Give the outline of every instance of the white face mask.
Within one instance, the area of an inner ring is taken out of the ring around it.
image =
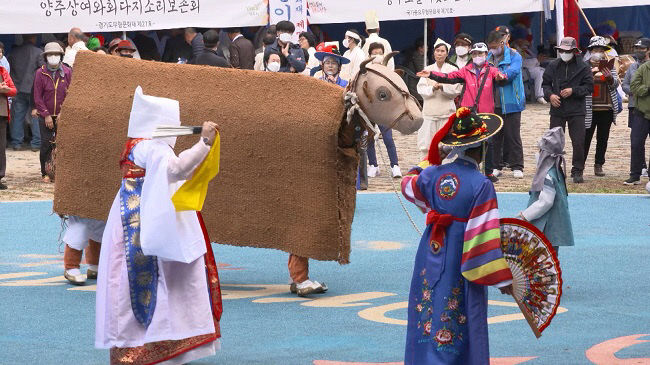
[[[564,62],[568,62],[572,60],[574,56],[573,53],[560,53],[560,57]]]
[[[282,65],[278,62],[272,62],[267,64],[267,71],[273,72],[277,72],[280,70],[281,66]]]
[[[286,44],[288,43],[292,43],[292,35],[288,33],[281,33],[278,38],[281,42]]]
[[[597,62],[603,59],[604,57],[604,53],[600,52],[595,52],[597,53],[592,53],[590,58],[593,60]]]
[[[343,47],[348,48],[349,48],[349,41],[346,37],[342,42]]]
[[[47,61],[50,66],[56,66],[60,63],[61,59],[61,56],[59,55],[48,55],[47,57]]]
[[[464,46],[457,46],[455,49],[456,54],[461,57],[467,55],[469,51],[469,48]]]
[[[478,57],[473,57],[472,60],[477,66],[481,66],[485,63],[486,57],[484,56],[476,56]]]

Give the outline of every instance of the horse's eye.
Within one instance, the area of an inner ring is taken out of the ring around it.
[[[376,95],[378,100],[381,101],[386,101],[391,99],[391,92],[385,87],[381,87],[377,89]]]

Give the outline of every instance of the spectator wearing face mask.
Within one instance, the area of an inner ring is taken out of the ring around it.
[[[586,97],[593,93],[593,78],[590,67],[584,61],[580,55],[577,46],[577,41],[571,37],[564,37],[556,48],[559,58],[552,61],[548,64],[544,72],[542,85],[545,99],[551,103],[550,114],[550,128],[559,127],[565,128],[568,124],[569,133],[572,144],[572,163],[571,176],[574,183],[583,183],[585,128],[586,104]]]
[[[525,108],[525,97],[522,73],[522,56],[514,50],[508,46],[507,39],[509,33],[493,31],[488,34],[487,40],[490,51],[489,62],[497,67],[500,72],[506,75],[507,79],[495,87],[494,93],[495,107],[495,113],[503,119],[503,128],[492,139],[492,161],[486,161],[486,168],[494,167],[492,172],[497,178],[500,174],[506,163],[512,171],[515,178],[523,178],[524,158],[520,129],[521,125],[521,113]],[[493,166],[489,166],[489,162],[493,162]]]
[[[380,26],[378,18],[375,11],[371,11],[366,14],[366,32],[368,36],[363,47],[364,52],[368,55],[371,55],[369,48],[372,43],[378,43],[382,44],[385,53],[387,54],[392,52],[392,47],[388,40],[383,38],[379,36],[380,30]],[[394,70],[395,66],[393,57],[391,58],[387,65],[389,69]]]
[[[462,85],[458,84],[442,84],[427,78],[420,78],[416,89],[423,99],[423,112],[424,121],[418,133],[417,143],[422,159],[427,157],[432,138],[436,133],[447,121],[450,115],[456,111],[454,100],[460,93],[462,89]],[[457,71],[458,67],[447,60],[447,56],[451,46],[441,39],[437,39],[433,47],[433,52],[435,61],[432,65],[426,66],[424,70],[445,73]]]
[[[619,106],[617,89],[620,85],[619,79],[615,66],[611,70],[607,67],[600,67],[601,61],[607,61],[611,58],[605,54],[610,47],[605,39],[599,35],[591,38],[588,48],[590,52],[590,57],[588,61],[592,69],[592,73],[594,78],[594,93],[586,98],[586,123],[585,146],[584,157],[586,161],[590,148],[591,142],[595,133],[597,138],[594,168],[594,174],[597,176],[605,176],[603,170],[610,132],[611,125],[615,122],[616,115],[621,111]]]
[[[268,53],[264,52],[263,67],[263,71],[274,72],[280,72],[281,66],[281,54],[274,51]]]
[[[279,72],[285,72],[302,73],[306,67],[306,57],[301,47],[297,44],[292,44],[292,36],[295,31],[295,25],[288,21],[281,21],[276,24],[276,33],[277,37],[276,41],[265,49],[265,59],[267,54],[274,52],[281,55],[281,67]]]
[[[33,95],[35,106],[40,117],[39,122],[41,139],[40,154],[41,172],[44,182],[50,182],[45,167],[46,162],[50,159],[55,135],[57,127],[57,119],[64,101],[67,94],[67,90],[71,82],[72,70],[62,62],[64,52],[59,44],[55,42],[51,42],[46,45],[42,56],[45,60],[46,64],[37,70],[35,74]]]
[[[645,145],[647,137],[650,135],[650,123],[642,119],[636,111],[636,105],[635,96],[631,89],[631,82],[639,67],[649,59],[645,56],[650,50],[650,38],[640,38],[634,45],[634,57],[636,62],[630,65],[625,75],[622,85],[623,90],[629,97],[628,107],[629,111],[628,126],[630,130],[631,161],[630,162],[630,177],[623,183],[627,185],[635,185],[640,184],[640,177],[648,177],[648,173],[645,154]]]
[[[362,50],[363,44],[363,38],[356,29],[348,29],[345,34],[345,38],[342,43],[344,47],[349,49],[342,55],[351,61],[347,64],[343,65],[341,72],[341,78],[350,81],[356,76],[360,69],[360,65],[367,57],[366,53]]]
[[[220,39],[219,34],[216,30],[209,30],[204,33],[203,38],[205,48],[203,52],[197,56],[195,60],[195,64],[200,65],[206,65],[218,67],[231,67],[228,61],[223,57],[218,54],[219,40]]]
[[[123,40],[118,43],[118,44],[116,48],[116,51],[120,57],[130,58],[134,58],[134,54],[136,50],[131,41],[127,40]]]
[[[486,44],[481,42],[473,45],[470,52],[472,62],[457,71],[445,73],[424,70],[416,75],[421,77],[430,78],[439,83],[452,84],[460,83],[464,84],[464,88],[461,94],[461,106],[470,108],[479,113],[494,113],[495,107],[494,88],[497,82],[507,81],[507,76],[500,72],[498,68],[492,66],[487,62],[488,48]],[[498,178],[493,175],[490,160],[492,159],[492,155],[486,155],[486,174],[492,182],[497,182]]]
[[[449,59],[450,62],[458,66],[459,69],[464,67],[471,62],[471,58],[469,52],[471,47],[473,43],[473,39],[469,34],[465,33],[460,33],[455,36],[454,42],[454,53]]]

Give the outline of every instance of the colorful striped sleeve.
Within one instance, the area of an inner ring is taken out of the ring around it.
[[[431,208],[430,207],[429,203],[418,187],[417,183],[421,173],[426,166],[421,164],[417,166],[412,168],[403,178],[401,183],[402,193],[407,200],[414,204],[424,212]]]
[[[498,206],[493,184],[486,179],[477,196],[467,224],[464,236],[463,254],[461,261],[461,271],[465,278],[477,284],[501,287],[512,283],[512,274],[504,258],[500,243],[500,228]]]

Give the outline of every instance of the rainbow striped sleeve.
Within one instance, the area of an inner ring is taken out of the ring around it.
[[[465,278],[477,284],[501,287],[512,283],[512,274],[504,258],[500,243],[500,226],[497,200],[493,185],[487,178],[475,200],[476,203],[471,211],[464,235],[463,255],[461,261],[461,271]]]
[[[401,183],[402,193],[407,200],[414,204],[424,212],[430,209],[429,203],[422,193],[418,187],[417,182],[420,174],[423,170],[423,168],[419,166],[416,166],[409,171],[403,178]]]

